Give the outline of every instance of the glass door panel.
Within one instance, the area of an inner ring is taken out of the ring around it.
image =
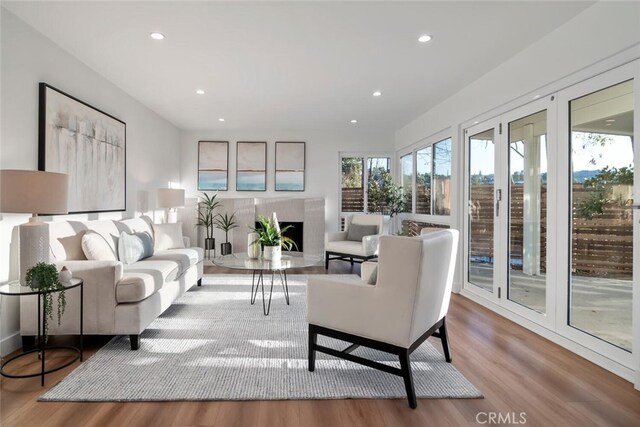
[[[633,135],[633,80],[624,82],[570,101],[571,150],[570,221],[569,325],[630,352],[632,339],[633,221],[634,148]]]
[[[541,313],[546,312],[546,246],[547,199],[547,110],[509,122],[509,202],[508,286],[507,299]]]
[[[487,130],[469,137],[468,142],[468,163],[469,167],[468,180],[468,254],[467,265],[469,282],[489,292],[493,292],[494,273],[494,195],[495,161],[495,145],[494,140],[495,128]]]

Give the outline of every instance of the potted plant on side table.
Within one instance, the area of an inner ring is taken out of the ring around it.
[[[53,292],[50,291],[56,291],[58,295],[57,316],[58,327],[60,326],[62,317],[65,311],[66,305],[65,292],[64,287],[60,280],[60,276],[55,264],[48,264],[43,262],[39,262],[28,270],[25,277],[27,285],[32,289],[42,292],[43,306],[43,316],[53,322]],[[46,343],[48,339],[48,327],[49,323],[47,321],[43,335],[44,342]]]
[[[235,223],[235,212],[230,215],[230,217],[227,213],[221,214],[219,213],[214,216],[214,223],[217,228],[225,232],[225,243],[221,243],[221,255],[227,255],[232,253],[232,245],[229,241],[228,236],[228,232],[232,229],[239,226]]]
[[[205,227],[206,232],[205,243],[205,250],[209,259],[210,257],[211,250],[215,250],[215,238],[213,237],[214,219],[214,210],[220,205],[220,201],[216,201],[217,193],[210,197],[207,193],[203,193],[204,200],[198,204],[198,221],[197,225]]]
[[[297,247],[292,239],[283,235],[283,233],[294,226],[290,225],[280,229],[275,212],[273,215],[271,219],[264,216],[260,215],[259,220],[259,226],[255,228],[251,228],[258,236],[257,242],[263,246],[263,255],[266,260],[278,260],[281,256],[281,248],[287,250],[291,250],[293,246]]]

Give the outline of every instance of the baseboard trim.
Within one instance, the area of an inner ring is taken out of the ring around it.
[[[531,331],[553,342],[587,360],[634,384],[637,389],[640,384],[640,374],[635,372],[634,370],[600,354],[568,338],[537,324],[490,301],[488,301],[470,292],[463,289],[459,294]]]
[[[0,341],[0,356],[4,357],[5,356],[22,347],[20,331],[16,331],[16,332],[1,340]]]

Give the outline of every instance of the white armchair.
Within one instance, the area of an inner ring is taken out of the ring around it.
[[[446,362],[451,362],[445,321],[450,299],[458,240],[458,230],[446,229],[416,237],[381,236],[380,243],[376,285],[321,277],[310,277],[308,283],[309,371],[315,371],[315,355],[317,351],[358,363],[403,377],[410,407],[415,408],[417,404],[414,389],[409,357],[412,352],[430,336],[441,338]],[[350,354],[357,346],[364,346],[398,355],[401,369]],[[343,352],[317,344],[317,335],[322,335],[353,343]],[[372,266],[367,264],[366,274],[371,275]]]
[[[383,234],[384,224],[384,216],[377,214],[353,214],[346,218],[345,231],[332,233],[327,233],[325,237],[325,268],[328,270],[329,260],[341,260],[350,261],[351,265],[355,262],[362,262],[377,257],[378,243],[379,237]]]

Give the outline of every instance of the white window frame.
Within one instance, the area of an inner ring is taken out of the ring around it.
[[[435,160],[435,144],[450,139],[452,148],[451,159],[451,186],[452,190],[458,188],[458,182],[456,166],[456,155],[459,148],[453,131],[450,127],[427,137],[398,153],[398,180],[402,172],[401,158],[408,154],[412,154],[413,158],[412,175],[412,204],[411,211],[402,213],[404,219],[409,219],[414,221],[447,225],[452,226],[455,220],[455,193],[451,197],[450,215],[420,214],[416,213],[417,175],[417,151],[421,150],[428,147],[432,147],[432,173],[433,171],[433,163]]]
[[[373,152],[368,151],[364,152],[339,152],[339,166],[340,170],[338,206],[339,222],[348,216],[355,213],[368,213],[368,176],[367,169],[368,159],[373,158],[389,158],[389,171],[392,177],[394,174],[394,156],[392,152]],[[345,158],[363,158],[363,194],[364,200],[363,211],[355,212],[357,211],[342,212],[342,160]]]

